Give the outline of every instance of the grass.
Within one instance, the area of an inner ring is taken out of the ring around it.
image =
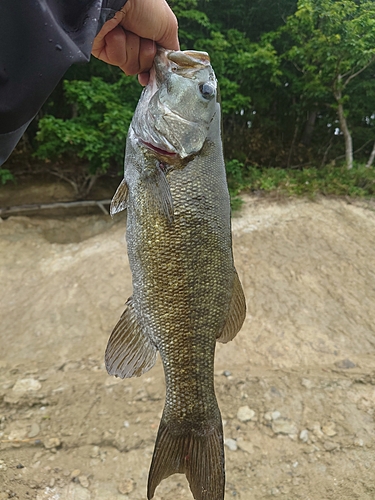
[[[367,168],[363,165],[355,165],[350,171],[344,166],[334,166],[330,165],[320,168],[312,167],[300,169],[288,169],[245,167],[235,159],[227,163],[228,180],[232,201],[233,210],[240,207],[238,196],[241,190],[246,189],[259,192],[270,192],[288,196],[303,196],[314,197],[318,195],[344,196],[366,198],[375,196],[375,168]]]

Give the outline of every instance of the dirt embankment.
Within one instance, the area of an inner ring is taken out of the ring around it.
[[[370,205],[334,200],[292,200],[281,203],[247,197],[243,210],[233,218],[233,235],[236,265],[247,295],[248,313],[244,327],[232,343],[218,346],[215,378],[219,403],[225,425],[227,482],[226,499],[256,500],[278,498],[288,500],[373,500],[375,496],[375,213]],[[132,291],[124,238],[124,220],[114,223],[102,215],[64,219],[11,218],[0,223],[0,316],[1,320],[0,389],[0,500],[9,498],[47,500],[145,500],[147,475],[164,398],[164,382],[160,361],[154,369],[139,379],[120,381],[106,375],[102,359],[107,339]],[[192,500],[185,478],[177,475],[162,482],[156,493],[158,500]]]

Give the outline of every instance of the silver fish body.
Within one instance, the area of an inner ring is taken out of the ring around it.
[[[149,476],[148,499],[153,498],[155,489],[162,479],[176,472],[186,473],[195,500],[222,500],[224,496],[224,455],[221,418],[214,391],[214,357],[216,341],[226,342],[232,339],[241,328],[245,315],[245,300],[233,262],[230,217],[230,204],[222,149],[220,123],[220,105],[217,99],[217,82],[207,54],[192,51],[173,52],[160,49],[156,58],[151,82],[143,92],[129,131],[126,149],[124,180],[117,190],[112,203],[112,214],[127,207],[127,245],[133,283],[133,295],[128,301],[126,309],[111,335],[106,352],[106,365],[109,373],[123,378],[140,375],[152,367],[158,350],[162,359],[166,381],[166,402],[159,429]]]

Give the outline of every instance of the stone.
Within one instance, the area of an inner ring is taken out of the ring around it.
[[[279,434],[292,435],[297,434],[298,431],[296,426],[293,422],[283,418],[280,418],[272,422],[272,429],[275,434]]]
[[[92,458],[97,458],[100,454],[100,448],[98,446],[94,446],[92,449],[90,456]]]
[[[84,488],[79,484],[74,482],[70,482],[66,487],[64,487],[59,496],[59,500],[91,500],[91,495],[88,489]]]
[[[301,385],[308,389],[312,389],[314,386],[313,382],[311,380],[304,378],[301,381]]]
[[[315,422],[312,427],[312,430],[314,434],[317,438],[322,438],[324,435],[321,429],[321,426],[319,422]]]
[[[356,367],[356,364],[349,359],[345,359],[335,363],[335,366],[340,369],[351,369]]]
[[[121,494],[125,495],[134,491],[136,483],[131,479],[127,479],[118,484],[118,490]]]
[[[40,426],[36,423],[35,422],[31,424],[31,428],[28,434],[29,439],[30,438],[33,438],[37,436],[40,432]]]
[[[242,437],[238,437],[236,442],[239,449],[249,454],[253,454],[254,452],[254,447],[252,443],[244,440]]]
[[[239,408],[237,414],[237,419],[241,421],[242,422],[247,422],[253,420],[255,416],[255,411],[254,411],[247,406],[243,406]]]
[[[57,448],[60,446],[61,446],[61,442],[59,438],[55,437],[51,438],[47,438],[47,439],[43,441],[43,444],[46,449],[50,449]]]
[[[330,437],[332,437],[336,435],[337,433],[335,428],[335,424],[334,422],[330,422],[325,425],[323,425],[322,429],[323,433]]]
[[[330,452],[335,450],[339,448],[339,444],[336,443],[332,441],[325,441],[323,445],[325,450]]]
[[[224,444],[232,451],[236,451],[238,448],[237,443],[234,439],[228,438],[224,440]]]
[[[80,477],[81,471],[80,469],[77,469],[73,470],[70,474],[71,479],[76,479],[79,475]]]
[[[40,382],[39,381],[32,378],[25,378],[27,379],[22,379],[17,381],[13,387],[12,391],[15,393],[20,394],[28,392],[31,392],[40,390],[42,386]]]
[[[89,482],[87,476],[83,475],[79,475],[78,478],[78,480],[81,486],[85,488],[88,488],[89,486]]]
[[[307,443],[309,439],[309,433],[307,429],[305,429],[301,431],[299,435],[299,438],[302,442]]]

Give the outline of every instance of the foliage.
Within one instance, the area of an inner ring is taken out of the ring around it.
[[[38,158],[52,160],[62,159],[68,161],[78,158],[88,163],[90,173],[105,172],[111,164],[121,166],[124,147],[128,128],[133,114],[135,103],[134,81],[124,75],[116,82],[111,85],[99,77],[91,77],[90,81],[64,81],[64,89],[67,102],[73,106],[73,116],[69,119],[58,118],[52,115],[46,115],[39,122],[39,130],[37,134],[37,139],[40,144],[35,154]],[[133,96],[133,100],[129,100],[129,94]]]
[[[14,181],[15,180],[13,174],[9,171],[11,170],[7,169],[0,168],[0,183],[3,185],[10,181]]]
[[[178,17],[181,48],[208,51],[221,89],[225,149],[229,187],[233,200],[250,181],[259,190],[282,190],[289,193],[335,192],[369,194],[372,188],[371,169],[363,170],[357,164],[368,162],[375,140],[375,2],[370,0],[234,0],[170,0],[170,5]],[[111,168],[117,172],[121,169],[128,126],[141,90],[135,79],[124,76],[120,71],[93,58],[90,64],[73,66],[46,103],[33,126],[29,127],[27,143],[34,147],[36,157],[45,160],[47,168],[58,170],[71,179],[71,170],[78,166],[85,171],[87,189],[77,191],[86,192],[96,177]],[[345,141],[350,135],[353,143],[352,148],[357,165],[351,174],[346,174],[341,167],[328,166],[345,157]]]

